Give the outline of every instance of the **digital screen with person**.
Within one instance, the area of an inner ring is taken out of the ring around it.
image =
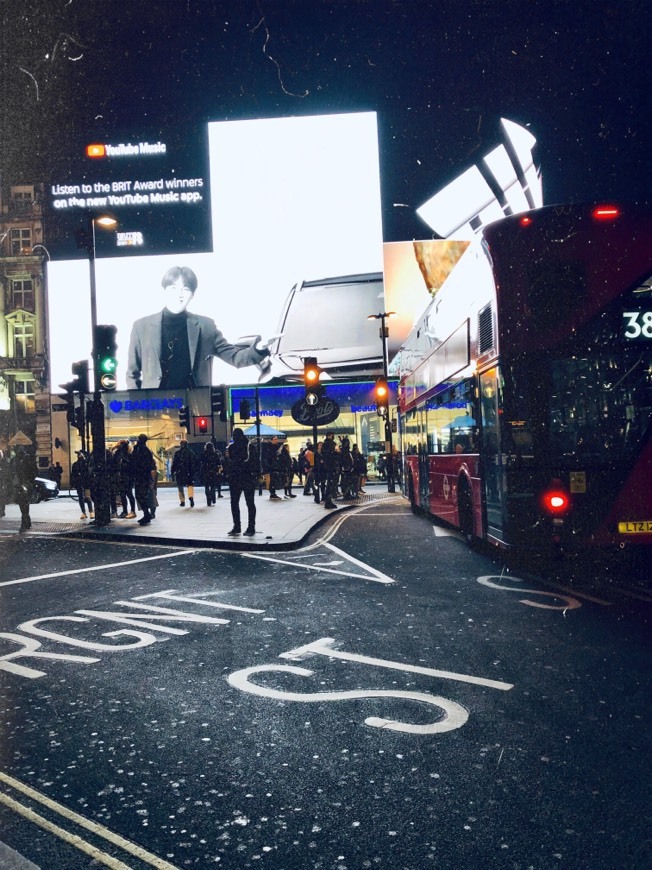
[[[212,359],[217,357],[237,368],[257,366],[264,371],[273,337],[264,342],[261,338],[245,345],[232,345],[217,327],[213,319],[187,310],[197,291],[198,281],[195,272],[187,266],[173,266],[166,271],[161,281],[163,306],[161,310],[136,320],[131,330],[126,376],[128,389],[181,389],[211,386]]]

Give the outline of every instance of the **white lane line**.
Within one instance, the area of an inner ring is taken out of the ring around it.
[[[0,771],[0,781],[45,806],[52,811],[109,842],[158,870],[179,870],[175,866],[126,839],[107,828],[82,816],[18,780]],[[71,834],[8,796],[0,793],[0,801],[13,808],[22,815],[70,843],[79,849],[96,858],[106,865],[117,870],[130,870],[129,866],[102,852],[76,835]]]
[[[279,564],[289,565],[295,568],[335,574],[339,576],[346,576],[359,579],[386,584],[393,584],[395,581],[378,571],[327,543],[322,545],[329,547],[342,556],[348,561],[352,562],[370,572],[369,574],[359,574],[343,570],[336,570],[318,565],[311,565],[294,562],[284,559],[276,558],[269,556],[265,556],[254,553],[240,553],[245,558],[252,558]]]
[[[0,587],[30,582],[37,580],[48,579],[70,576],[78,574],[114,568],[121,568],[125,566],[142,563],[155,560],[165,559],[188,555],[198,551],[195,549],[191,549],[130,560],[81,568],[71,569],[71,570],[31,576],[14,580],[0,582]]]

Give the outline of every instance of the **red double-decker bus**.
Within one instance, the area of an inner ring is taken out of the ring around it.
[[[652,213],[627,207],[547,207],[503,220],[485,228],[481,237],[469,246],[400,350],[399,425],[404,471],[404,491],[415,510],[425,511],[460,529],[468,540],[479,539],[504,548],[571,547],[652,543]]]

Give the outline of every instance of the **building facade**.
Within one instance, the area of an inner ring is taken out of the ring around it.
[[[6,449],[14,443],[30,443],[34,446],[39,469],[47,469],[52,459],[52,446],[50,416],[50,390],[48,385],[46,286],[45,264],[48,257],[43,220],[43,184],[20,184],[0,191],[0,449]]]

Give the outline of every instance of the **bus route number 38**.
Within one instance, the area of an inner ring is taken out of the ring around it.
[[[626,322],[624,337],[631,340],[637,339],[652,340],[652,311],[634,311],[632,312],[623,312],[623,317]]]

